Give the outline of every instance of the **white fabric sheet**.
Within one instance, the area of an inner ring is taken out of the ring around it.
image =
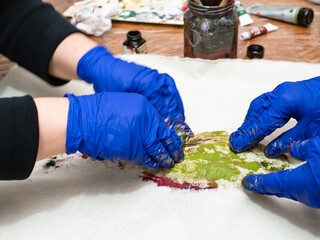
[[[45,160],[38,162],[30,178],[24,181],[0,182],[0,239],[116,239],[277,239],[320,239],[320,210],[312,209],[293,201],[246,192],[241,189],[235,190],[208,190],[202,191],[174,190],[164,187],[158,187],[152,182],[143,182],[137,175],[136,170],[122,170],[116,167],[111,167],[104,163],[88,161],[79,157],[71,156],[57,168],[44,169]],[[306,79],[319,75],[320,71],[320,64],[311,64],[287,62],[230,60],[208,61],[146,55],[123,56],[121,57],[170,73],[175,79],[184,103],[187,121],[195,132],[218,130],[233,131],[242,123],[251,100],[266,91],[270,91],[283,81],[294,81]],[[19,96],[26,93],[36,96],[62,96],[66,93],[87,94],[94,92],[91,86],[79,81],[73,81],[63,87],[51,87],[23,69],[15,66],[4,79],[0,80],[0,96]]]

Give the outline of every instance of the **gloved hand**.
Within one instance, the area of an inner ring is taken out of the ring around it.
[[[303,160],[307,160],[306,163],[292,170],[282,170],[277,172],[264,175],[250,175],[244,178],[242,182],[245,189],[263,194],[274,195],[287,198],[301,202],[313,208],[320,208],[320,136],[313,137],[314,138],[294,143],[290,151],[293,156]]]
[[[286,82],[279,85],[274,91],[263,94],[252,101],[243,125],[235,132],[230,135],[230,149],[236,152],[242,152],[254,146],[266,136],[270,134],[277,128],[281,127],[288,122],[291,117],[297,120],[297,125],[274,140],[266,147],[265,151],[266,157],[275,157],[280,155],[292,147],[291,154],[299,158],[308,160],[308,162],[294,170],[282,171],[272,174],[258,176],[258,175],[247,176],[243,181],[243,184],[246,189],[267,194],[273,194],[281,197],[285,197],[300,201],[312,207],[319,207],[319,187],[320,179],[318,155],[320,130],[320,77],[298,82]],[[310,139],[310,141],[298,142],[306,139]]]
[[[173,130],[168,129],[165,123],[146,98],[138,94],[130,93],[112,93],[104,92],[86,96],[81,96],[77,97],[70,94],[65,95],[69,98],[69,107],[67,127],[66,145],[67,153],[70,154],[78,151],[97,160],[102,160],[107,159],[112,161],[125,160],[149,168],[159,168],[162,166],[169,168],[173,166],[175,162],[179,162],[183,161],[183,152],[181,148],[182,142]]]
[[[184,110],[182,101],[173,79],[167,74],[160,74],[155,70],[119,59],[112,56],[104,46],[97,46],[86,53],[78,62],[77,71],[78,76],[89,83],[93,83],[96,92],[101,92],[105,91],[112,92],[129,92],[138,93],[146,97],[163,118],[170,128],[174,128],[179,134],[183,135],[192,136],[192,132],[188,126],[184,121]]]
[[[320,136],[320,76],[312,79],[298,82],[286,82],[281,84],[271,92],[265,93],[253,100],[250,106],[244,122],[240,128],[230,136],[230,149],[236,152],[241,152],[251,148],[261,141],[266,136],[270,134],[277,128],[281,127],[289,121],[291,117],[298,121],[297,125],[280,136],[269,144],[265,150],[266,157],[275,157],[279,156],[285,151],[289,149],[290,144],[296,141],[308,139],[314,136]]]

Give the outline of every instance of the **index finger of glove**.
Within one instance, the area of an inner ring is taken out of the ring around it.
[[[178,137],[182,139],[181,141],[184,142],[188,141],[190,138],[194,137],[194,134],[190,128],[187,123],[183,122],[178,123],[172,124],[171,128],[169,125],[169,128],[175,130],[175,133],[176,131]]]
[[[236,152],[241,152],[249,149],[256,145],[259,142],[264,139],[264,137],[272,133],[276,129],[283,126],[284,124],[288,122],[289,118],[286,113],[287,106],[285,102],[283,101],[272,92],[263,94],[254,100],[252,102],[250,106],[246,117],[244,122],[240,128],[235,132],[230,135],[230,149]]]

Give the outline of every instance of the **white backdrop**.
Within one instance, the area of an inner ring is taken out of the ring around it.
[[[291,239],[320,239],[320,210],[315,210],[293,201],[246,192],[241,189],[233,190],[211,190],[199,191],[175,190],[164,187],[158,187],[152,182],[143,182],[137,175],[135,170],[124,170],[99,162],[94,162],[70,155],[66,161],[61,163],[59,168],[44,169],[45,160],[38,162],[30,178],[24,181],[0,182],[0,239],[131,239]],[[256,60],[252,61],[236,60],[203,61],[190,59],[170,58],[148,55],[122,56],[122,57],[157,69],[161,72],[166,72],[174,77],[183,100],[188,124],[196,132],[218,130],[226,130],[230,132],[240,126],[252,99],[266,91],[270,91],[283,81],[297,81],[320,75],[320,64],[313,64]],[[36,97],[43,96],[62,96],[66,93],[87,94],[94,92],[91,86],[79,81],[73,81],[62,87],[51,87],[33,75],[18,67],[14,67],[4,79],[0,80],[0,96],[19,96],[27,93]]]

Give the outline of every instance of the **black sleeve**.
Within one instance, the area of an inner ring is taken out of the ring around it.
[[[38,150],[39,138],[39,131],[37,110],[34,102],[32,96],[24,96],[26,97],[4,98],[0,98],[0,175],[0,180],[19,180],[28,178],[32,171],[36,160]]]
[[[48,75],[48,68],[50,60],[56,48],[64,38],[71,34],[79,31],[58,13],[54,9],[51,5],[38,0],[0,0],[0,52],[11,60],[18,63],[21,66],[27,69],[53,85],[61,85],[67,82]]]

